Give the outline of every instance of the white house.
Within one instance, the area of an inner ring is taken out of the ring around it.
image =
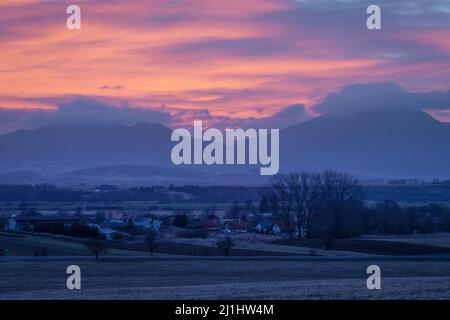
[[[269,219],[273,217],[273,214],[270,212],[264,212],[266,213],[261,213],[261,216],[264,218]]]
[[[257,232],[262,233],[268,233],[270,230],[272,225],[271,221],[267,220],[262,220],[264,221],[259,222],[256,227]]]
[[[129,234],[115,230],[108,228],[101,228],[99,231],[100,234],[105,236],[107,240],[113,240],[113,234],[120,234],[126,237],[127,236],[129,236]]]
[[[161,229],[163,222],[160,220],[152,218],[142,218],[135,221],[133,221],[134,225],[142,227],[145,231],[154,231],[159,232]]]
[[[282,232],[281,228],[279,224],[276,223],[272,226],[272,230],[271,228],[273,234],[276,235],[280,235]]]
[[[8,218],[7,223],[5,227],[5,230],[9,231],[13,231],[17,230],[17,223],[15,218],[13,217],[9,219]]]

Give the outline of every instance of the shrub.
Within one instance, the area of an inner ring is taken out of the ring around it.
[[[48,256],[48,249],[44,247],[40,248],[36,248],[34,252],[34,256],[38,257],[39,256]]]
[[[229,256],[230,254],[231,249],[236,245],[234,241],[234,240],[229,237],[225,237],[225,238],[216,242],[217,247],[222,250],[226,256]]]
[[[119,241],[123,240],[125,238],[124,235],[124,234],[117,232],[115,232],[111,234],[111,236],[112,240]]]
[[[186,228],[188,225],[188,218],[186,214],[179,214],[175,216],[172,224],[177,227],[182,228]]]
[[[335,247],[333,238],[329,237],[326,237],[324,240],[324,249],[327,250],[335,250]]]
[[[41,249],[41,256],[48,256],[48,249],[44,247],[42,248]]]
[[[147,247],[151,255],[152,257],[154,253],[154,251],[158,245],[156,232],[152,231],[147,234],[145,239],[146,241]]]
[[[100,239],[102,238],[92,238],[85,244],[87,248],[91,254],[95,255],[95,259],[97,260],[100,253],[105,253],[107,249],[106,244]]]
[[[44,223],[40,223],[35,225],[33,231],[36,232],[65,235],[68,236],[84,238],[89,237],[98,237],[99,233],[98,229],[81,223],[76,223],[69,226],[65,226],[64,223],[56,222],[48,222]]]

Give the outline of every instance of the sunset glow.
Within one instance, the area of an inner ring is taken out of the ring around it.
[[[302,103],[308,108],[322,100],[331,92],[353,83],[392,81],[411,91],[448,90],[450,75],[450,30],[445,8],[441,11],[427,8],[408,18],[394,7],[387,8],[383,30],[370,32],[364,28],[365,16],[364,5],[341,11],[336,4],[331,8],[308,1],[279,0],[222,1],[183,0],[125,1],[77,1],[82,10],[82,30],[65,29],[65,8],[71,1],[1,1],[0,31],[0,108],[52,109],[76,96],[85,96],[107,101],[113,104],[172,111],[187,110],[206,110],[213,116],[230,116],[240,118],[269,116],[293,104]],[[411,26],[411,18],[422,22]]]

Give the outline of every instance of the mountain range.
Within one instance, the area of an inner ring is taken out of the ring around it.
[[[266,178],[258,176],[259,166],[175,166],[171,164],[170,155],[173,144],[170,140],[171,130],[161,125],[144,123],[132,125],[77,125],[44,127],[31,130],[21,130],[0,136],[0,183],[35,183],[39,182],[68,183],[86,182],[91,183],[105,182],[110,183],[198,183],[229,184],[263,183]],[[332,169],[346,171],[361,177],[382,178],[450,178],[450,124],[440,122],[422,111],[402,111],[384,110],[337,116],[326,115],[280,130],[280,171],[313,170]]]

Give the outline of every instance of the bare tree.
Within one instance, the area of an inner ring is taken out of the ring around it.
[[[306,238],[311,238],[311,218],[319,211],[324,199],[324,195],[321,175],[317,173],[304,172],[290,174],[288,179],[289,183],[289,188],[292,195],[293,203],[293,211],[295,212],[299,239],[301,238],[301,230],[303,226],[306,226]]]
[[[158,245],[157,240],[156,232],[152,231],[148,233],[147,232],[146,239],[147,247],[149,251],[152,257],[157,246]]]
[[[290,239],[294,238],[293,237],[293,217],[294,201],[290,187],[290,177],[283,174],[279,174],[274,176],[270,179],[270,185],[269,192],[270,196],[274,198],[278,202],[279,210],[281,216],[286,226]]]
[[[307,190],[303,189],[303,184],[301,183],[300,174],[298,173],[290,173],[286,178],[287,185],[288,187],[288,191],[290,195],[290,199],[292,199],[292,210],[295,215],[298,234],[298,239],[301,239],[301,232],[302,226],[305,220],[306,211],[306,196]]]
[[[230,252],[232,248],[236,245],[234,241],[229,237],[225,237],[225,238],[216,242],[217,247],[222,250],[223,250],[225,255],[228,256],[230,255]]]
[[[91,253],[95,255],[96,260],[97,260],[100,253],[105,253],[107,248],[105,243],[101,239],[95,238],[93,238],[86,243],[86,246]]]
[[[333,224],[332,229],[332,235],[336,237],[342,236],[345,232],[344,221],[346,215],[350,210],[354,209],[355,205],[361,201],[362,194],[362,190],[358,180],[351,175],[330,170],[322,172],[323,189],[324,193],[324,200],[325,208],[329,213],[331,215]]]

